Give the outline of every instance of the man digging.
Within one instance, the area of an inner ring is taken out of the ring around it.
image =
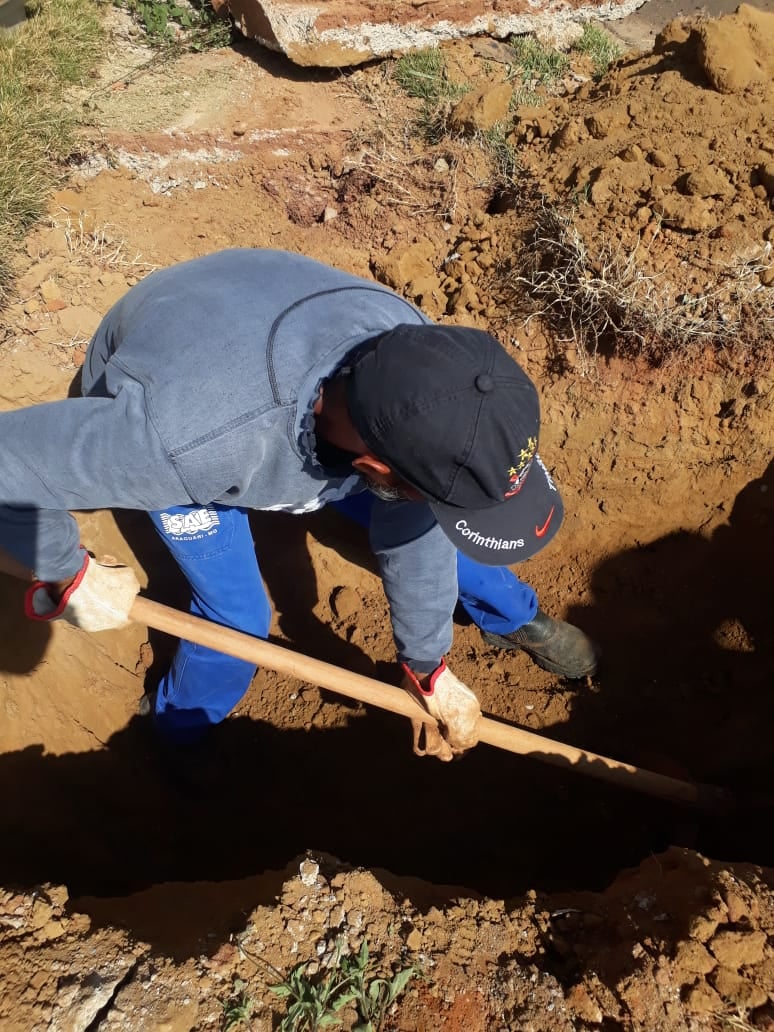
[[[247,249],[225,251],[156,272],[129,291],[105,316],[91,343],[83,366],[82,397],[1,413],[0,546],[38,578],[26,594],[27,613],[34,620],[65,619],[89,632],[124,626],[139,586],[132,569],[100,564],[82,547],[71,511],[112,508],[145,510],[191,585],[191,613],[262,638],[268,636],[270,611],[248,523],[249,509],[307,512],[329,504],[367,526],[387,596],[403,683],[439,722],[443,737],[431,731],[414,749],[447,760],[476,744],[480,707],[475,695],[444,663],[452,641],[452,615],[458,600],[491,646],[523,650],[540,666],[564,678],[581,678],[596,672],[596,647],[579,629],[542,613],[535,592],[505,568],[534,554],[556,535],[564,513],[558,491],[538,454],[539,404],[535,386],[502,347],[484,331],[436,325],[403,298],[376,284],[291,253]],[[250,663],[182,641],[152,703],[153,724],[162,740],[181,747],[197,742],[240,701],[256,672]]]

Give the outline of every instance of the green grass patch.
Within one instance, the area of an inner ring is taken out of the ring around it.
[[[393,76],[398,85],[410,96],[422,102],[416,123],[419,133],[430,142],[438,142],[446,134],[449,115],[454,104],[469,91],[470,86],[452,82],[449,78],[444,55],[438,48],[410,52],[402,56],[395,64]]]
[[[602,29],[591,23],[587,22],[584,26],[583,33],[579,40],[573,45],[572,50],[588,56],[592,59],[594,67],[594,76],[597,80],[604,75],[611,63],[621,55],[621,49],[615,41]]]
[[[282,982],[269,987],[273,993],[287,1001],[287,1009],[279,1024],[279,1032],[317,1032],[317,1030],[342,1024],[344,1016],[341,1012],[349,1005],[355,1009],[358,1018],[352,1032],[378,1032],[390,1008],[418,972],[413,966],[395,972],[389,977],[378,977],[371,969],[368,944],[364,939],[358,954],[343,954],[341,943],[337,945],[331,968],[323,974],[315,977],[307,975],[307,964],[303,963],[294,968]]]
[[[522,85],[514,89],[510,105],[510,110],[515,111],[518,107],[527,106],[539,106],[543,103],[544,99],[538,92],[526,86]]]
[[[9,258],[25,232],[45,211],[47,198],[63,178],[62,161],[71,153],[74,137],[74,117],[66,101],[66,89],[83,81],[100,56],[102,33],[97,0],[40,0],[28,11],[31,17],[12,34],[0,35],[0,297],[9,280]]]
[[[480,136],[480,144],[489,155],[493,166],[497,189],[503,189],[514,185],[520,170],[516,149],[510,139],[512,126],[498,123],[489,129],[483,131]]]
[[[397,83],[409,96],[426,101],[436,101],[447,89],[445,57],[439,49],[428,49],[406,53],[396,63],[393,74]]]
[[[217,16],[210,4],[203,0],[114,0],[116,6],[127,10],[144,30],[150,42],[163,47],[173,41],[181,46],[183,50],[194,52],[218,48],[229,45],[232,39],[232,24],[231,19]]]
[[[249,1029],[251,1025],[251,1018],[255,1004],[248,991],[248,983],[238,978],[233,981],[231,994],[227,1000],[220,1002],[223,1009],[223,1019],[220,1032],[235,1032],[240,1029]]]
[[[553,48],[545,45],[533,36],[516,36],[511,42],[514,58],[512,73],[518,75],[523,83],[533,88],[537,86],[550,87],[567,72],[570,64],[568,56]]]

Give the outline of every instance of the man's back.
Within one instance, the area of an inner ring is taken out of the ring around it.
[[[281,252],[244,249],[221,252],[150,274],[113,307],[97,330],[83,368],[83,397],[0,414],[5,446],[0,465],[0,544],[47,580],[70,571],[77,558],[78,533],[66,510],[102,508],[160,509],[169,505],[222,503],[247,507],[304,511],[355,490],[357,477],[332,478],[311,455],[312,407],[320,384],[358,343],[403,322],[427,323],[427,318],[388,289],[300,256]]]
[[[415,308],[385,288],[301,256],[284,252],[243,249],[220,252],[154,273],[118,302],[103,321],[94,338],[84,370],[84,395],[113,396],[129,382],[142,387],[148,414],[163,444],[195,501],[225,500],[224,491],[241,504],[262,506],[267,500],[248,496],[245,480],[255,473],[272,478],[271,455],[261,447],[277,426],[300,462],[307,458],[299,448],[303,416],[320,383],[356,344],[399,323],[427,321]]]

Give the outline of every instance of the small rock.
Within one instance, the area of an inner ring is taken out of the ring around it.
[[[691,938],[705,943],[712,938],[718,927],[718,920],[707,915],[695,915],[691,921],[689,927],[689,935]]]
[[[101,315],[89,306],[73,306],[62,311],[59,316],[60,324],[65,335],[72,338],[77,337],[90,338],[97,328],[101,320]]]
[[[656,168],[667,168],[670,163],[670,155],[665,151],[656,149],[649,154],[648,159]]]
[[[301,882],[307,887],[312,887],[316,885],[319,872],[319,864],[309,859],[305,859],[299,866],[299,874]]]
[[[728,909],[728,919],[730,923],[738,923],[746,920],[750,917],[749,909],[740,895],[730,891],[725,894],[725,902]]]
[[[721,965],[732,970],[756,963],[763,959],[766,942],[766,935],[763,931],[753,932],[724,930],[717,933],[710,941],[709,948]]]
[[[689,173],[685,181],[685,189],[689,195],[703,198],[720,197],[727,197],[734,193],[734,189],[726,174],[719,168],[710,166]]]
[[[40,291],[44,301],[49,302],[61,299],[62,296],[61,289],[56,281],[52,279],[48,279],[40,284]]]
[[[232,131],[233,135],[237,137],[241,137],[245,135],[249,128],[246,122],[240,121],[233,126]]]
[[[554,133],[551,139],[551,151],[570,149],[578,143],[579,143],[582,137],[584,130],[583,126],[576,122],[571,121],[563,126]]]
[[[55,228],[48,233],[45,238],[45,243],[49,253],[67,256],[70,252],[70,247],[67,235],[62,229]]]
[[[664,219],[667,223],[671,223],[682,229],[695,232],[714,230],[717,225],[716,217],[710,208],[706,199],[697,196],[687,197],[679,195],[668,195],[658,200],[653,206],[654,211]]]
[[[325,223],[332,221],[338,217],[339,213],[337,209],[331,206],[326,206],[322,214],[322,222]]]
[[[413,929],[406,938],[406,945],[411,951],[416,952],[421,948],[422,942],[422,935],[417,929]]]
[[[489,129],[506,118],[512,95],[512,89],[508,83],[502,83],[495,86],[484,86],[467,94],[454,108],[450,117],[450,125],[452,129],[472,134],[480,130]]]
[[[58,938],[65,934],[66,930],[61,920],[53,919],[48,921],[44,927],[38,933],[38,938],[43,941],[47,941]]]
[[[440,173],[444,173],[449,171],[449,165],[445,158],[439,157],[435,162],[433,167],[435,172]]]
[[[599,141],[624,129],[628,121],[628,114],[623,110],[615,108],[597,112],[586,119],[586,126],[593,137]]]
[[[211,958],[210,957],[209,963],[212,968],[229,968],[238,958],[238,950],[233,944],[228,942],[220,945]]]
[[[686,993],[685,1000],[686,1007],[689,1011],[705,1014],[722,1012],[723,1002],[717,992],[702,979]]]
[[[725,1002],[744,1010],[761,1006],[768,1001],[768,995],[765,990],[748,979],[725,967],[719,967],[710,977],[713,985]]]
[[[599,1005],[582,985],[574,985],[567,994],[566,1001],[569,1008],[583,1021],[590,1024],[601,1024],[604,1018],[603,1012]]]
[[[678,945],[675,957],[676,966],[693,975],[699,974],[703,975],[708,973],[715,967],[717,963],[704,946],[698,942],[690,940],[684,940]]]

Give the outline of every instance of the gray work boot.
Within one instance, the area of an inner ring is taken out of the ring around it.
[[[577,627],[561,620],[554,620],[539,609],[531,622],[504,636],[482,630],[482,635],[486,643],[498,648],[514,650],[519,649],[527,653],[537,665],[550,672],[569,679],[576,679],[593,675],[597,669],[599,654],[598,646]]]

